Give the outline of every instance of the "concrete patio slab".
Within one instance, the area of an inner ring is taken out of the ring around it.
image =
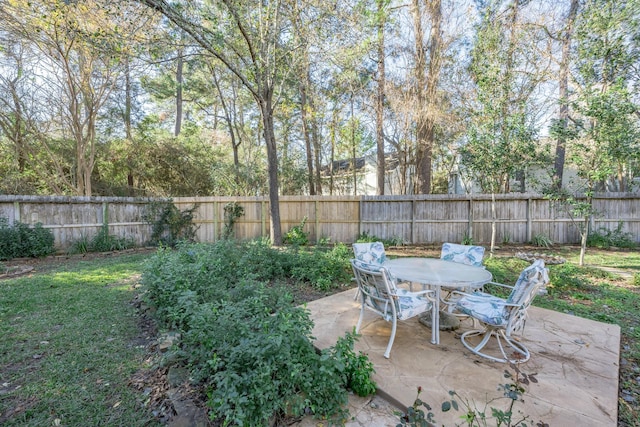
[[[523,342],[533,355],[529,361],[520,365],[520,371],[529,374],[536,373],[537,382],[527,386],[523,402],[515,404],[514,410],[530,416],[534,422],[542,421],[552,426],[598,426],[615,427],[617,423],[620,334],[619,327],[531,306]],[[509,381],[503,375],[508,365],[489,361],[471,353],[462,344],[456,332],[441,332],[441,345],[430,344],[431,331],[415,318],[399,323],[390,359],[382,357],[389,338],[391,324],[372,313],[366,312],[356,349],[365,352],[376,369],[374,377],[381,397],[403,410],[414,403],[418,386],[423,388],[421,399],[432,406],[437,424],[449,426],[462,423],[459,417],[463,414],[457,411],[441,412],[441,403],[450,399],[448,392],[452,390],[479,407],[490,401],[486,414],[490,415],[492,407],[506,411],[508,402],[497,387]],[[356,325],[360,309],[353,289],[306,304],[316,325],[313,330],[317,347],[324,348],[334,345],[337,339]]]

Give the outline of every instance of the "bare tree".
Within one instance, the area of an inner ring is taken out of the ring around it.
[[[253,2],[224,0],[209,5],[203,4],[194,4],[175,6],[161,0],[137,0],[160,12],[174,24],[188,34],[204,49],[217,59],[242,82],[243,86],[251,93],[261,113],[265,144],[266,143],[269,184],[271,242],[275,245],[282,245],[278,187],[278,156],[274,125],[274,110],[278,102],[279,91],[284,83],[291,66],[294,47],[284,42],[289,29],[288,5],[285,0],[268,0],[257,5]]]

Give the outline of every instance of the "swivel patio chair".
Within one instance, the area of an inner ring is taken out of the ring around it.
[[[481,329],[475,329],[465,332],[461,336],[461,340],[465,347],[475,354],[494,361],[501,362],[522,363],[530,359],[530,353],[526,346],[513,336],[514,333],[523,334],[528,309],[535,296],[542,291],[549,281],[548,272],[543,260],[538,259],[534,263],[523,270],[514,286],[491,282],[491,284],[512,290],[507,298],[502,298],[483,292],[477,291],[472,294],[453,292],[461,296],[456,303],[457,310],[479,321]],[[497,349],[493,345],[489,346],[491,338],[495,338]]]
[[[389,358],[391,349],[395,338],[398,320],[406,320],[428,311],[432,311],[432,316],[436,315],[433,309],[434,295],[434,290],[426,290],[418,292],[411,292],[405,289],[398,289],[395,280],[389,273],[387,269],[378,264],[368,264],[352,258],[351,262],[355,278],[358,284],[361,306],[360,315],[356,327],[356,333],[359,332],[366,309],[382,317],[385,321],[392,322],[391,335],[384,354],[384,358]]]
[[[484,255],[485,248],[481,246],[465,245],[446,242],[442,244],[440,259],[469,265],[479,267],[484,267],[482,263]],[[448,291],[445,295],[442,302],[447,305],[447,312],[453,313],[456,301],[452,295],[452,291]],[[480,287],[469,287],[462,289],[462,292],[470,293],[483,289]],[[462,318],[467,316],[458,316]]]

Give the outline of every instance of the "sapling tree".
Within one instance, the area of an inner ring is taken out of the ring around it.
[[[526,82],[527,76],[518,75],[516,69],[522,59],[520,41],[521,33],[517,25],[521,4],[513,1],[505,10],[499,0],[487,3],[481,10],[481,19],[472,53],[470,72],[475,84],[476,92],[476,103],[472,110],[466,144],[461,150],[462,163],[476,179],[484,192],[492,194],[492,208],[493,216],[491,238],[491,253],[494,249],[496,230],[495,194],[509,192],[511,178],[533,160],[536,151],[534,141],[535,130],[527,115],[527,103],[532,85]]]
[[[572,188],[565,191],[552,191],[551,197],[562,202],[576,222],[581,236],[580,266],[584,264],[589,225],[597,212],[593,204],[594,192],[610,187],[621,192],[627,189],[632,166],[639,159],[638,128],[637,117],[638,109],[629,90],[633,64],[637,62],[637,42],[627,35],[638,29],[638,2],[618,2],[611,0],[592,0],[586,2],[577,20],[576,37],[577,43],[575,69],[575,85],[578,91],[571,104],[570,125],[553,129],[568,141],[569,160],[576,170],[579,179]],[[569,194],[584,194],[584,197],[576,197]]]

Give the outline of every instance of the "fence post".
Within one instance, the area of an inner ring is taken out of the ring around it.
[[[411,200],[411,221],[410,240],[411,244],[415,244],[415,228],[416,206],[417,204],[415,195],[414,195]]]
[[[102,223],[108,235],[108,230],[109,223],[108,216],[108,202],[104,201],[102,204],[102,213],[103,219]]]
[[[315,241],[316,245],[319,243],[320,239],[320,235],[319,231],[320,227],[319,212],[319,201],[316,199],[314,202],[314,206],[315,226],[315,237],[316,237]]]
[[[527,228],[526,234],[527,238],[527,242],[531,242],[532,240],[532,215],[533,217],[532,210],[532,199],[528,197],[527,202],[527,216],[526,220]]]
[[[218,233],[219,221],[218,216],[219,202],[215,201],[213,201],[213,242],[216,242],[218,239]]]
[[[269,237],[266,232],[266,217],[267,213],[266,202],[267,201],[263,200],[261,202],[261,234],[263,238],[268,237]]]
[[[17,222],[20,222],[20,202],[18,201],[14,201],[14,208],[13,223],[10,223],[10,225],[15,226],[16,221]]]

